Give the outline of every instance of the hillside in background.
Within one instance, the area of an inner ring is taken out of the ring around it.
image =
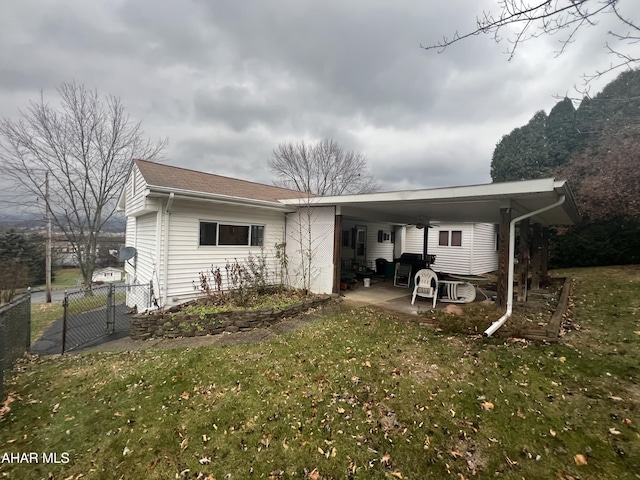
[[[584,98],[576,109],[571,99],[566,98],[558,102],[548,114],[538,111],[527,124],[502,137],[495,148],[491,165],[491,175],[494,182],[552,177],[569,180],[583,219],[583,224],[573,228],[557,239],[555,262],[561,266],[578,266],[635,263],[640,262],[640,71],[633,70],[622,73],[593,98]]]
[[[46,228],[46,224],[45,220],[41,214],[28,214],[7,214],[0,216],[0,231],[6,231],[11,229],[15,229],[21,231],[40,231]],[[105,224],[101,233],[122,233],[125,231],[126,221],[123,212],[116,212]]]

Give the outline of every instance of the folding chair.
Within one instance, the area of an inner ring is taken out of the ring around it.
[[[394,286],[409,288],[411,279],[412,268],[411,264],[397,263],[395,267],[394,278]]]

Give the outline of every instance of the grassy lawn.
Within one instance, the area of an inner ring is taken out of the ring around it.
[[[82,276],[81,272],[79,268],[57,268],[55,271],[55,277],[52,283],[52,288],[58,289],[78,286],[78,280],[82,281]],[[40,287],[44,288],[45,284]]]
[[[563,271],[576,279],[572,299],[572,318],[581,328],[566,333],[561,344],[553,345],[441,333],[412,320],[365,308],[349,310],[263,344],[174,350],[88,354],[30,360],[6,385],[15,400],[0,423],[0,453],[56,453],[60,464],[0,463],[0,474],[10,478],[237,479],[255,478],[360,479],[491,478],[522,479],[640,479],[640,266]]]
[[[41,304],[32,304],[31,307],[32,314],[31,319],[31,343],[35,342],[54,321],[63,317],[63,306],[61,302],[53,302],[48,304],[45,303]]]

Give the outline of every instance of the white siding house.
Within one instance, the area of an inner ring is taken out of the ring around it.
[[[294,197],[303,195],[298,192],[144,161],[136,160],[119,201],[119,207],[127,216],[125,245],[136,249],[136,257],[125,263],[127,283],[152,284],[153,300],[160,306],[171,306],[197,297],[195,286],[199,285],[199,274],[219,266],[222,272],[223,289],[229,287],[225,266],[236,261],[243,263],[250,256],[264,256],[269,274],[273,277],[279,270],[279,261],[276,257],[276,245],[284,242],[288,213],[297,209],[277,203],[279,197]],[[329,222],[332,226],[334,217],[332,208]],[[272,283],[281,282],[280,278],[271,278]],[[318,291],[326,291],[326,287],[321,287]]]
[[[111,267],[107,267],[99,270],[94,271],[92,278],[92,282],[118,282],[122,281],[122,271],[119,269]]]
[[[528,214],[542,224],[573,224],[579,217],[567,182],[549,179],[426,190],[320,197],[282,188],[135,159],[118,201],[118,208],[126,214],[126,247],[135,247],[135,255],[125,262],[127,283],[152,284],[152,305],[162,307],[183,303],[197,296],[198,274],[216,267],[221,268],[223,288],[228,288],[225,265],[237,261],[243,263],[252,256],[263,257],[272,281],[310,289],[317,293],[336,292],[339,284],[341,265],[344,261],[354,260],[374,268],[376,259],[383,258],[390,261],[404,253],[423,253],[423,231],[413,226],[419,218],[441,218],[448,221],[428,230],[428,253],[436,255],[435,271],[463,274],[483,274],[497,269],[498,259],[495,223],[501,221],[501,210],[508,204],[513,217]],[[285,254],[289,270],[283,274],[279,254]],[[149,307],[148,303],[137,306],[139,311]]]
[[[497,270],[498,264],[497,235],[497,225],[487,223],[451,223],[435,222],[434,227],[427,229],[428,253],[436,255],[436,260],[432,267],[435,271],[457,274],[478,275]],[[418,229],[414,226],[406,227],[405,252],[412,253],[423,253],[423,241],[424,229]]]

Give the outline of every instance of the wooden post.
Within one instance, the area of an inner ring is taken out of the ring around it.
[[[517,297],[519,302],[526,302],[527,298],[527,288],[530,256],[529,247],[529,226],[530,222],[528,218],[521,220],[519,230],[520,250],[518,289]]]
[[[545,282],[548,280],[548,268],[549,246],[549,240],[550,232],[548,227],[544,227],[542,230],[542,237],[541,260],[541,280]]]
[[[336,212],[334,224],[334,247],[333,282],[332,293],[339,293],[340,291],[341,261],[341,249],[342,241],[341,243],[342,227],[342,216]]]
[[[531,290],[538,290],[540,286],[542,259],[542,226],[538,223],[534,223],[532,231],[531,254],[531,275],[532,273],[531,286]]]
[[[506,306],[507,302],[508,282],[509,248],[509,233],[511,217],[511,212],[510,208],[502,208],[500,211],[500,220],[498,232],[498,258],[497,293],[497,304],[501,306]]]

